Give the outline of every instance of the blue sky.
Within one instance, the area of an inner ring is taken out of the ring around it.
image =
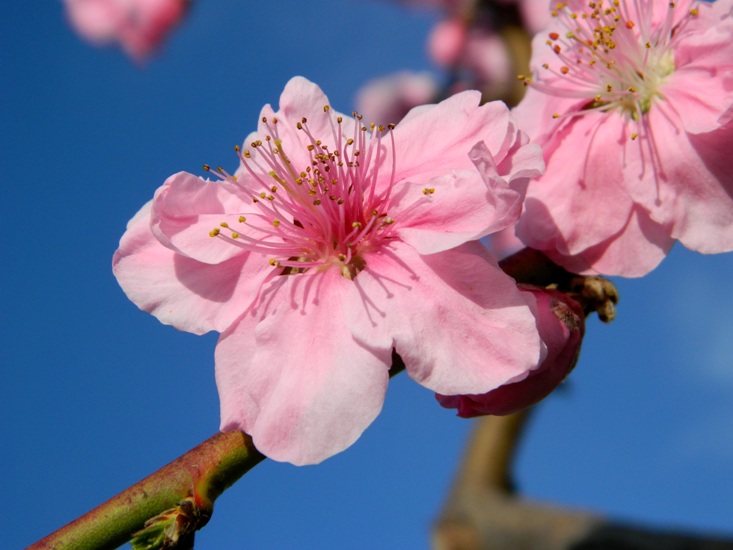
[[[188,19],[156,58],[140,69],[115,50],[89,48],[66,26],[60,1],[6,2],[0,22],[0,148],[3,188],[1,208],[3,270],[0,285],[0,407],[3,546],[22,548],[105,500],[217,432],[218,402],[213,373],[214,334],[198,338],[162,325],[127,301],[112,275],[110,261],[126,222],[170,174],[183,170],[200,174],[202,163],[234,169],[237,161],[231,149],[254,128],[261,105],[276,102],[287,79],[299,73],[320,84],[338,110],[351,112],[356,92],[368,79],[405,68],[429,69],[422,44],[432,21],[430,14],[409,13],[389,4],[355,0],[199,1]],[[661,267],[645,279],[617,281],[621,294],[618,319],[608,327],[591,317],[581,360],[565,391],[550,398],[537,409],[517,464],[519,484],[528,496],[598,510],[624,519],[733,534],[730,520],[733,509],[733,293],[733,255],[703,257],[676,247]],[[211,523],[199,534],[197,548],[426,548],[431,523],[441,505],[472,424],[439,407],[430,393],[403,376],[393,381],[381,416],[352,448],[318,466],[300,468],[266,461],[219,498]]]

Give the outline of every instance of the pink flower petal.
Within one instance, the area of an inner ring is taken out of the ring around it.
[[[267,297],[221,337],[216,350],[216,374],[221,400],[222,431],[237,429],[250,433],[258,449],[271,458],[296,464],[315,464],[349,447],[380,412],[386,390],[391,356],[390,350],[375,354],[356,342],[344,323],[338,320],[343,306],[343,294],[350,289],[351,283],[332,270],[304,277],[285,277],[275,283]]]
[[[638,277],[646,275],[658,266],[674,243],[669,234],[669,229],[651,220],[647,212],[637,206],[631,212],[629,219],[621,231],[602,242],[586,249],[572,256],[559,255],[555,249],[544,250],[546,255],[570,272],[584,274],[602,274],[611,276]]]
[[[690,133],[701,133],[717,129],[721,125],[720,114],[730,109],[733,104],[733,29],[733,17],[726,16],[725,11],[731,11],[726,1],[702,2],[697,5],[700,20],[706,22],[707,27],[683,36],[675,53],[675,64],[678,69],[671,74],[663,87],[662,92],[669,103],[680,106],[681,110],[678,114],[686,131]]]
[[[522,286],[537,299],[536,317],[540,335],[548,350],[547,355],[540,366],[534,370],[524,379],[503,385],[485,394],[461,395],[447,396],[436,393],[436,398],[443,407],[458,409],[458,415],[467,418],[482,415],[508,415],[531,406],[548,396],[565,378],[574,367],[577,361],[584,332],[584,313],[579,304],[564,294],[555,290],[544,289]]]
[[[388,348],[393,345],[402,358],[411,377],[431,390],[446,394],[484,392],[524,375],[537,366],[542,352],[534,318],[527,304],[534,299],[520,292],[513,281],[496,266],[480,243],[470,242],[452,250],[421,257],[405,244],[395,243],[388,250],[368,256],[366,269],[354,280],[359,293],[352,292],[345,312],[352,332],[359,341],[378,348]]]
[[[465,92],[453,96],[428,109],[419,107],[409,112],[394,131],[395,140],[400,144],[397,160],[395,179],[398,180],[406,176],[420,174],[427,178],[456,169],[473,168],[472,163],[467,154],[476,143],[483,141],[499,163],[504,159],[499,153],[509,137],[513,142],[516,130],[511,123],[508,110],[502,102],[492,102],[479,106],[480,96],[479,92]],[[424,146],[424,136],[440,136],[434,146]]]
[[[689,249],[704,253],[719,253],[733,250],[733,164],[730,147],[733,142],[733,121],[720,130],[699,135],[689,134],[674,135],[672,127],[666,128],[667,120],[655,120],[655,127],[659,128],[657,140],[665,176],[660,187],[660,200],[645,204],[649,209],[653,218],[662,224],[671,225],[671,234]]]
[[[476,172],[462,171],[429,180],[427,188],[436,190],[426,200],[422,207],[415,208],[404,216],[399,216],[397,208],[404,205],[396,205],[395,216],[401,223],[397,233],[403,241],[411,245],[422,254],[431,254],[449,249],[470,240],[476,240],[491,232],[496,231],[518,220],[523,196],[516,193],[505,199],[475,185],[479,176]],[[411,198],[421,193],[426,186],[415,183],[406,182],[395,191],[397,196],[403,191],[406,197]],[[514,212],[508,211],[507,204],[511,198],[515,200]],[[496,224],[488,225],[491,220],[500,217]],[[496,209],[490,201],[501,202]]]
[[[178,254],[160,244],[150,230],[150,215],[152,202],[148,202],[128,224],[128,228],[113,259],[113,269],[115,276],[129,299],[164,323],[195,334],[202,334],[212,330],[223,331],[236,320],[256,297],[259,287],[271,271],[262,269],[257,270],[244,264],[244,257],[234,258],[216,265],[204,264]]]
[[[446,250],[470,240],[476,240],[490,233],[497,232],[515,224],[521,213],[527,179],[515,177],[511,183],[500,176],[493,158],[483,142],[479,142],[468,154],[479,170],[454,172],[431,180],[425,185],[408,182],[395,186],[395,196],[398,200],[394,207],[394,217],[400,220],[400,227],[397,231],[401,238],[423,255]],[[533,176],[541,174],[541,152],[535,146],[527,146],[522,148],[517,160],[509,173]],[[405,216],[400,215],[400,211],[411,206],[422,189],[428,194],[423,206],[411,209]],[[477,185],[477,179],[483,179],[485,187]]]
[[[211,238],[210,233],[212,229],[220,227],[222,222],[238,228],[238,219],[245,207],[245,199],[229,184],[209,181],[185,172],[181,172],[170,177],[156,193],[153,201],[151,223],[152,231],[164,245],[186,256],[204,263],[216,264],[242,254],[242,250],[221,239]]]
[[[590,115],[570,121],[546,147],[551,151],[544,176],[530,186],[523,216],[518,225],[518,236],[529,246],[543,250],[555,247],[561,255],[574,255],[620,232],[627,222],[633,203],[623,186],[622,169],[623,158],[619,155],[608,155],[604,150],[610,144],[622,144],[624,128],[620,120],[606,120]],[[579,151],[588,150],[581,156],[577,155]]]

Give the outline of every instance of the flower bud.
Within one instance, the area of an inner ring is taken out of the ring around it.
[[[537,301],[536,320],[539,333],[547,348],[547,354],[537,369],[528,372],[526,378],[506,384],[484,394],[466,395],[447,395],[436,394],[436,398],[443,407],[457,409],[457,415],[466,418],[489,414],[498,416],[512,414],[537,403],[548,395],[561,383],[574,367],[577,361],[584,332],[584,315],[581,307],[576,301],[559,291],[524,285],[519,285],[522,290],[533,293]]]
[[[465,23],[459,19],[455,18],[441,21],[435,25],[428,38],[428,52],[430,56],[436,63],[442,67],[450,67],[458,64],[467,42],[468,30]]]

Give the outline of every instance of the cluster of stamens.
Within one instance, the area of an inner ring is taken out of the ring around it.
[[[551,31],[546,42],[561,63],[557,68],[544,63],[542,68],[560,79],[536,80],[520,75],[525,84],[551,95],[589,100],[581,111],[563,114],[555,113],[553,117],[577,116],[592,111],[618,110],[633,120],[639,122],[655,101],[663,97],[660,87],[674,70],[674,42],[678,40],[689,17],[685,16],[676,22],[675,15],[681,10],[673,0],[668,4],[666,16],[659,24],[652,24],[652,3],[648,0],[613,0],[607,5],[601,0],[588,2],[586,10],[579,13],[572,10],[567,2],[558,3],[551,13],[568,30],[564,35]],[[694,17],[699,13],[695,7],[687,11],[687,15]],[[632,134],[632,140],[639,134]]]
[[[331,126],[331,146],[311,133],[306,117],[296,123],[297,131],[305,134],[305,139],[285,144],[280,137],[277,117],[261,118],[267,132],[262,138],[251,142],[248,149],[234,148],[241,162],[240,177],[229,174],[220,167],[213,172],[225,183],[235,186],[235,192],[246,197],[237,227],[225,221],[208,233],[212,238],[224,239],[244,249],[266,255],[270,265],[286,274],[299,273],[311,269],[338,268],[343,276],[352,279],[364,268],[363,253],[393,237],[395,220],[388,214],[395,168],[394,138],[391,131],[395,125],[384,126],[372,124],[368,128],[362,124],[360,115],[354,113],[354,129],[345,135],[342,116],[332,117],[329,106],[323,106]],[[309,159],[305,166],[295,166],[285,149],[305,146]],[[383,178],[377,186],[380,167],[391,160],[388,184]],[[389,137],[391,155],[387,154],[384,137]]]

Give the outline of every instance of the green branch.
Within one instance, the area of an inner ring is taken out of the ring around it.
[[[250,437],[241,431],[217,434],[162,468],[94,509],[29,547],[27,550],[100,550],[117,548],[145,528],[147,533],[160,531],[171,540],[190,535],[208,521],[216,498],[239,478],[265,458],[254,446]],[[143,544],[151,539],[143,536]]]

